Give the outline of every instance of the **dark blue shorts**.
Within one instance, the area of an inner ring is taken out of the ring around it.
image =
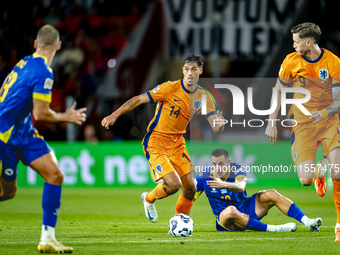
[[[242,213],[249,215],[249,216],[258,220],[260,220],[264,217],[259,218],[256,214],[255,211],[255,201],[257,193],[256,193],[249,197],[248,197],[246,201],[243,203],[239,205],[235,205],[236,209],[240,211]],[[216,221],[216,229],[219,231],[233,231],[223,227],[223,226],[219,224],[219,214],[218,217]]]
[[[17,174],[17,165],[20,159],[25,165],[29,165],[33,161],[37,159],[50,152],[51,150],[50,148],[44,140],[42,136],[41,136],[36,132],[31,135],[30,137],[26,137],[21,145],[15,146],[10,144],[6,144],[0,140],[0,169],[1,177],[7,182],[16,180]]]

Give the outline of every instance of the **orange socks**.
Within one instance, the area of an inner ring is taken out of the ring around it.
[[[340,223],[340,182],[334,182],[333,180],[334,188],[333,192],[335,207],[336,207],[337,215],[337,223]]]
[[[164,190],[163,187],[163,183],[159,183],[153,190],[146,195],[145,200],[149,203],[154,203],[155,201],[169,196]]]
[[[182,213],[188,215],[189,215],[189,213],[193,204],[193,200],[189,200],[184,197],[181,193],[177,201],[176,206],[176,214]]]

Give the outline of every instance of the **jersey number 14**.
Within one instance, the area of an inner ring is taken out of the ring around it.
[[[180,107],[178,110],[174,111],[175,110],[175,106],[171,106],[171,110],[172,109],[170,113],[170,116],[173,115],[177,116],[175,117],[177,118],[179,116],[181,109]]]

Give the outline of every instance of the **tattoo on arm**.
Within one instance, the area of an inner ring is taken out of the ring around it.
[[[334,102],[325,109],[328,111],[328,116],[331,116],[335,114],[339,113],[340,109],[340,87],[333,87],[332,90],[333,98]]]
[[[122,107],[127,108],[131,107],[133,105],[133,101],[134,100],[130,99],[122,105]]]

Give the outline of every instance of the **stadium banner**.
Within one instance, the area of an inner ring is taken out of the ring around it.
[[[60,168],[64,174],[64,187],[134,187],[138,186],[150,187],[154,187],[155,184],[151,176],[148,163],[144,156],[140,142],[129,141],[127,142],[104,142],[95,144],[91,144],[79,142],[70,144],[54,142],[49,143],[58,160]],[[249,183],[252,185],[270,188],[275,188],[275,186],[299,186],[301,185],[297,177],[291,178],[284,178],[280,177],[280,173],[285,166],[292,167],[292,162],[290,151],[290,142],[286,141],[279,141],[274,150],[272,143],[241,143],[199,142],[197,141],[187,145],[189,151],[195,151],[189,148],[206,148],[198,153],[191,153],[191,158],[196,167],[210,164],[210,152],[217,148],[224,148],[228,150],[232,161],[248,167],[249,171]],[[17,178],[19,187],[43,187],[43,180],[39,175],[29,167],[19,163],[18,168],[18,176]],[[322,159],[322,151],[318,150],[317,159]],[[255,170],[261,167],[260,171]]]
[[[197,0],[162,0],[165,6],[166,26],[166,56],[174,58],[186,55],[191,52],[199,53],[204,56],[215,54],[219,56],[223,56],[242,59],[255,58],[269,54],[272,46],[279,41],[291,25],[295,12],[301,7],[301,1],[287,0],[273,0],[251,1],[243,0],[233,1],[219,0],[221,1]]]

